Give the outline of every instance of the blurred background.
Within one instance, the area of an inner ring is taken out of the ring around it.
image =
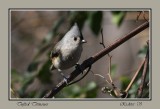
[[[70,11],[46,10],[43,11],[39,10],[35,11],[31,10],[26,10],[22,11],[18,10],[13,10],[10,12],[11,22],[11,31],[11,88],[12,94],[11,98],[39,98],[43,97],[46,93],[63,79],[57,70],[50,72],[49,68],[51,64],[51,60],[49,58],[50,52],[53,48],[55,44],[59,41],[75,22],[77,22],[87,43],[83,45],[83,50],[82,55],[79,61],[79,65],[80,64],[89,57],[94,55],[103,49],[103,47],[100,43],[102,39],[102,36],[100,30],[103,29],[104,43],[107,46],[112,43],[117,39],[125,35],[146,21],[146,19],[149,20],[149,11],[144,11],[139,17],[137,22],[137,17],[140,13],[136,11],[78,11],[74,10]],[[112,57],[111,74],[114,84],[121,90],[125,90],[130,81],[138,67],[142,61],[145,57],[146,51],[146,41],[149,40],[149,28],[143,31],[111,52],[110,54]],[[103,79],[97,76],[90,72],[86,77],[79,82],[70,86],[66,87],[54,97],[56,98],[113,98],[115,97],[108,92],[103,93],[102,88],[105,87],[111,88]],[[91,69],[94,73],[102,75],[107,79],[107,75],[109,67],[109,58],[107,55],[102,58],[92,65],[92,69]],[[135,98],[138,87],[140,83],[140,75],[134,83],[129,91],[128,98]],[[147,85],[145,88],[143,97],[148,99],[149,95],[149,88]],[[64,71],[63,72],[66,76],[75,69],[74,67]],[[149,75],[147,75],[146,83],[150,82],[149,81]],[[81,74],[79,78],[82,76]]]

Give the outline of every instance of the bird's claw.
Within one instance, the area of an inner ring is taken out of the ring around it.
[[[65,77],[64,80],[67,86],[69,84],[68,81],[67,77],[66,79]]]
[[[68,83],[68,79],[62,72],[61,74],[63,77],[66,84],[66,85],[70,84]]]
[[[76,64],[75,68],[79,70],[80,70],[80,71],[83,75],[83,71],[80,65],[81,64],[76,63]]]

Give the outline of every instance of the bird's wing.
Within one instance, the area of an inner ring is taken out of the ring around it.
[[[54,49],[51,51],[50,57],[53,62],[54,58],[58,57],[60,54],[60,46],[55,45]],[[50,66],[50,71],[54,70],[55,69],[56,69],[53,64]]]
[[[54,48],[51,52],[50,57],[51,59],[59,56],[60,54],[60,48],[59,44],[56,44]]]
[[[50,58],[58,57],[59,55],[59,51],[52,50],[50,56]]]

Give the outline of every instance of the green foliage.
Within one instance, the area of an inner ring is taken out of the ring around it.
[[[111,77],[114,77],[116,73],[117,66],[114,64],[112,65],[111,66]]]
[[[13,85],[13,83],[18,83],[16,82],[22,81],[21,75],[14,69],[12,69],[11,72],[11,82],[12,84],[10,85]]]
[[[35,76],[31,75],[26,76],[22,77],[23,81],[21,83],[21,87],[18,91],[19,96],[22,97],[26,96],[25,92],[28,87],[34,80]]]
[[[95,98],[97,95],[97,91],[98,91],[97,87],[98,87],[96,83],[92,81],[93,82],[89,82],[88,84],[85,85],[87,86],[81,87],[79,85],[75,84],[64,88],[61,92],[56,95],[56,98]]]
[[[121,78],[120,76],[121,86],[122,91],[123,90],[127,87],[130,82],[130,79],[128,77],[124,76],[122,76]]]
[[[84,92],[86,92],[85,96],[86,94],[86,98],[94,98],[98,95],[97,94],[98,89],[96,88],[98,88],[96,83],[92,81],[93,82],[88,83],[86,87],[84,87]]]
[[[121,11],[113,11],[112,14],[112,18],[113,16],[112,21],[112,22],[118,26],[119,27],[122,23],[125,17],[126,13],[127,12]]]
[[[139,87],[141,83],[141,80],[143,71],[143,67],[142,67],[139,72],[135,80],[134,81],[134,82],[131,87],[128,93],[128,98],[136,98],[137,96],[137,92]],[[143,90],[142,98],[149,98],[149,88],[148,84],[150,80],[149,79],[149,67],[147,70],[147,73],[144,85]],[[122,89],[124,90],[128,85],[130,81],[129,77],[126,77],[121,79],[122,83],[121,86],[122,84]],[[139,50],[138,55],[146,55],[147,51],[147,46],[144,46],[143,48]],[[127,83],[124,82],[125,80],[126,82]],[[143,57],[144,59],[144,56]]]
[[[140,85],[141,81],[142,74],[143,70],[143,68],[142,68],[136,78],[130,89],[128,93],[128,96],[126,97],[131,98],[136,98],[138,89]],[[149,73],[148,71],[146,78],[145,87],[143,89],[143,94],[142,98],[149,98],[149,87],[147,85],[149,81]],[[121,82],[121,89],[124,91],[127,87],[129,84],[131,80],[129,77],[124,76],[120,78]]]
[[[128,93],[128,97],[133,98],[135,98],[137,93],[138,88],[140,84],[140,78],[137,82],[136,80],[135,82],[130,89]]]
[[[12,69],[11,74],[12,74],[11,79],[12,87],[13,87],[15,83],[16,85],[16,83],[20,85],[22,87],[17,91],[19,92],[17,92],[19,96],[23,96],[25,91],[29,84],[31,84],[33,81],[33,77],[30,76],[32,75],[28,75],[24,76],[20,75],[19,74],[15,69]]]
[[[84,24],[88,17],[88,12],[84,11],[71,11],[69,15],[69,19],[71,23],[72,26],[75,22],[77,22],[80,29],[81,30],[82,29]]]
[[[80,28],[81,29],[82,29],[85,22],[86,21],[88,20],[89,21],[89,25],[91,29],[94,34],[98,35],[99,31],[100,33],[101,26],[103,15],[102,11],[74,11],[70,12],[70,14],[69,19],[71,23],[72,26],[74,22],[77,22]]]
[[[147,51],[147,47],[148,48],[146,44],[145,46],[138,51],[138,54],[141,55],[146,55]]]
[[[89,23],[90,27],[94,34],[98,35],[98,33],[99,33],[101,28],[103,28],[101,26],[103,15],[101,11],[92,11],[94,12],[90,12],[89,15]]]
[[[28,72],[32,72],[38,69],[38,65],[41,63],[36,61],[34,62],[33,62],[30,64],[29,65],[27,69]]]
[[[50,78],[52,74],[51,73],[49,69],[49,67],[51,64],[50,60],[48,60],[42,67],[38,73],[37,77],[40,79],[42,83],[51,83],[51,78]]]
[[[137,96],[137,92],[141,82],[141,78],[140,78],[136,81],[134,82],[136,83],[134,83],[129,91],[129,93],[128,97],[131,98],[135,98]],[[143,90],[142,98],[149,98],[149,90],[148,81],[150,80],[146,79],[146,81],[144,85]]]

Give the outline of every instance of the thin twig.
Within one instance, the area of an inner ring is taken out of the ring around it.
[[[129,33],[123,37],[122,37],[118,39],[112,44],[111,43],[108,47],[101,51],[96,54],[97,55],[92,56],[93,60],[93,63],[100,59],[101,58],[105,55],[107,54],[120,45],[128,40],[133,37],[137,34],[144,30],[145,29],[149,27],[149,22],[146,22],[144,23]]]
[[[141,79],[141,83],[138,89],[137,97],[140,98],[141,98],[143,93],[143,89],[145,82],[147,71],[149,63],[149,45],[148,48],[145,59],[143,71]],[[147,44],[148,44],[148,43],[147,42]]]
[[[100,77],[106,81],[106,82],[112,86],[110,82],[103,76],[99,74],[94,73],[92,70],[90,70],[94,75]]]
[[[111,76],[111,60],[112,56],[109,56],[109,69],[108,76],[110,81],[112,85],[114,84],[112,79]]]
[[[122,37],[117,40],[112,44],[106,48],[99,52],[95,55],[91,57],[84,61],[83,62],[80,66],[82,71],[83,71],[87,68],[89,67],[94,63],[107,54],[122,44],[128,40],[133,37],[137,34],[144,30],[145,29],[149,27],[149,22],[146,22],[144,23],[129,33],[123,37]],[[56,87],[52,88],[52,90],[48,93],[46,94],[44,98],[51,98],[55,95],[65,87],[67,86],[65,79],[63,79]],[[81,75],[81,71],[77,69],[75,69],[71,74],[70,72],[69,79],[68,77],[67,81],[70,82],[76,78],[80,73]]]
[[[145,16],[145,12],[144,11],[140,11],[138,15],[137,14],[136,23],[138,21],[141,14],[142,14],[145,21],[148,22],[148,21]]]
[[[125,92],[128,92],[129,90],[133,84],[133,83],[135,80],[137,76],[142,68],[144,64],[145,61],[146,60],[142,61],[139,67],[135,73],[132,79],[126,89]]]
[[[104,47],[102,48],[106,48],[106,47],[104,43],[103,30],[102,28],[101,30],[102,42],[99,43]],[[109,58],[110,56],[110,54],[108,53]]]
[[[101,30],[102,42],[99,43],[102,45],[105,49],[106,47],[104,43],[103,30],[102,28]]]
[[[118,89],[113,82],[112,78],[111,77],[111,60],[112,56],[110,55],[109,54],[108,52],[109,62],[109,70],[107,75],[108,75],[110,82],[111,85],[114,92],[117,97],[119,92],[117,92],[117,88]],[[103,33],[103,29],[101,29],[102,42],[99,43],[102,45],[105,49],[106,47],[104,43]]]
[[[113,82],[111,76],[111,59],[113,57],[109,55],[109,54],[108,52],[109,59],[110,60],[109,63],[109,71],[107,75],[108,75],[110,82],[110,84],[113,84]],[[101,30],[102,42],[99,43],[102,45],[105,49],[106,47],[104,43],[103,30],[102,28]],[[112,85],[112,86],[113,86],[114,85]]]
[[[137,22],[138,21],[140,16],[142,12],[141,10],[137,16],[136,21]]]
[[[109,70],[108,75],[110,82],[112,86],[113,91],[116,97],[120,97],[121,95],[120,89],[115,85],[112,79],[111,74],[111,64],[112,66],[111,61],[112,56],[109,56]]]
[[[108,76],[110,82],[108,82],[108,80],[106,79],[105,80],[111,85],[112,88],[111,90],[114,92],[114,94],[116,97],[122,97],[123,94],[121,93],[120,89],[118,87],[116,87],[116,85],[114,84],[111,76],[111,66],[112,64],[111,64],[111,58],[113,57],[108,53],[108,57],[109,57],[109,71],[108,71],[107,76]],[[104,38],[103,38],[103,29],[101,29],[102,42],[99,43],[102,45],[105,49],[106,47],[104,43]],[[102,76],[98,74],[99,76]],[[110,93],[111,96],[112,94]],[[103,77],[104,78],[104,77]],[[111,91],[110,91],[111,92]],[[125,94],[126,95],[126,94]],[[126,97],[126,96],[125,97]]]
[[[143,16],[144,20],[148,22],[148,21],[145,16],[145,12],[143,10]]]

